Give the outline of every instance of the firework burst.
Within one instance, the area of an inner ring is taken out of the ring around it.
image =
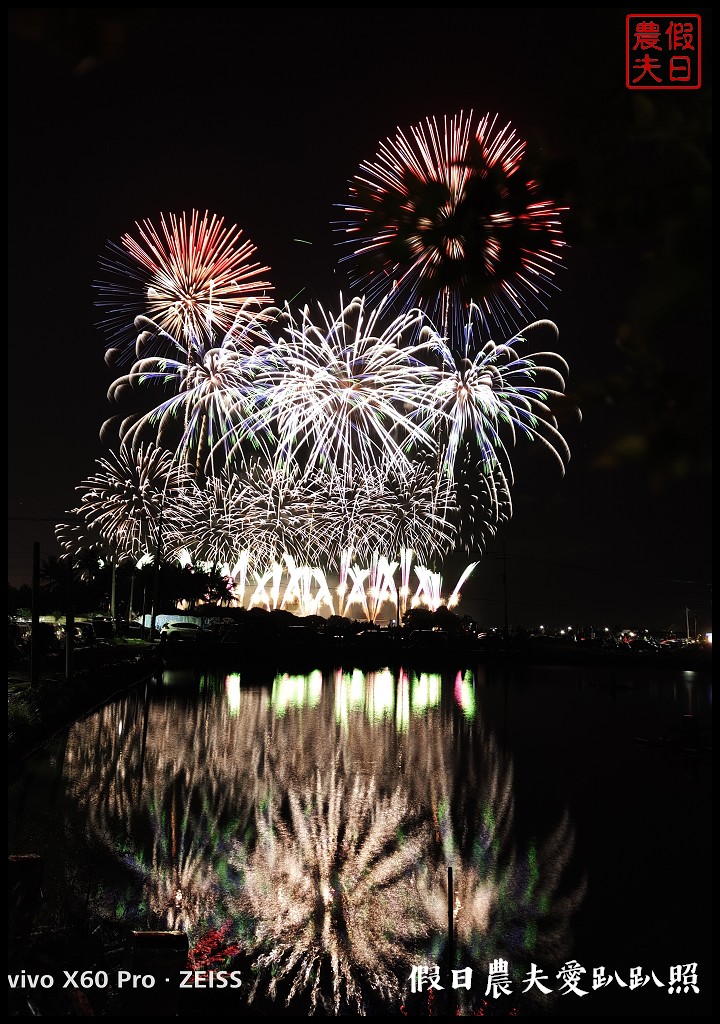
[[[563,471],[571,452],[559,431],[551,403],[564,401],[565,374],[569,371],[566,362],[555,352],[540,352],[522,357],[516,351],[537,329],[549,329],[556,336],[558,328],[550,321],[542,320],[531,324],[504,344],[489,341],[473,356],[457,352],[444,340],[436,340],[434,347],[439,363],[437,376],[428,392],[431,396],[427,409],[423,411],[423,426],[430,429],[441,451],[445,471],[452,477],[459,451],[468,444],[474,450],[487,476],[499,470],[505,482],[512,481],[512,467],[505,437],[514,446],[520,436],[531,442],[538,441],[554,456]],[[482,315],[478,307],[472,304],[468,324],[478,329]],[[474,333],[466,329],[466,352],[473,351],[467,343]]]
[[[396,292],[402,305],[421,306],[446,332],[461,327],[470,302],[479,304],[489,327],[507,335],[544,307],[564,248],[558,207],[540,195],[540,186],[526,165],[526,146],[509,124],[499,128],[498,115],[479,118],[462,112],[439,123],[433,117],[382,143],[373,159],[363,163],[351,182],[344,220],[335,227],[343,235],[340,245],[351,250],[340,259],[350,267],[351,283],[371,299]]]
[[[375,522],[369,515],[364,529],[357,530],[353,546],[360,551],[371,542],[370,552],[379,549],[395,552],[410,548],[423,560],[432,561],[449,553],[458,541],[455,521],[458,509],[454,488],[448,480],[438,476],[429,459],[418,458],[407,473],[397,473],[382,467],[366,481],[369,508],[374,509]]]
[[[288,473],[281,471],[276,464],[257,460],[247,466],[241,475],[243,507],[254,552],[267,563],[274,561],[280,562],[287,553],[294,561],[316,562],[327,557],[331,549],[325,527],[328,517],[326,480],[322,474],[313,479],[292,466]]]
[[[248,240],[242,241],[242,230],[235,225],[226,229],[224,218],[195,211],[191,213],[161,215],[159,229],[148,220],[136,224],[139,240],[126,233],[119,244],[109,243],[110,256],[99,263],[110,277],[95,284],[99,294],[97,304],[104,312],[103,326],[109,338],[108,357],[123,360],[144,354],[136,348],[136,335],[129,327],[129,320],[145,314],[162,332],[141,333],[139,345],[170,338],[183,338],[188,345],[196,344],[205,349],[213,346],[216,337],[232,334],[257,316],[257,310],[270,305],[273,286],[260,278],[269,268],[253,260],[257,247]]]
[[[511,515],[512,449],[519,439],[541,443],[564,469],[570,453],[554,417],[563,399],[567,364],[554,353],[517,354],[529,336],[551,321],[540,320],[515,330],[534,306],[544,306],[564,244],[555,204],[539,197],[539,187],[526,166],[526,143],[496,117],[460,113],[439,123],[432,118],[386,141],[353,179],[341,231],[356,293],[334,308],[273,306],[264,267],[254,260],[255,247],[215,214],[161,214],[158,226],[145,219],[101,263],[107,278],[96,285],[109,339],[106,358],[110,364],[131,363],[107,390],[110,401],[130,404],[103,424],[101,440],[114,428],[128,460],[149,440],[172,453],[173,462],[191,483],[164,497],[168,554],[197,565],[241,566],[243,583],[254,574],[259,593],[287,567],[297,585],[335,560],[345,560],[357,594],[374,575],[352,561],[386,565],[389,579],[408,551],[424,562],[440,561],[455,549],[480,550]],[[130,550],[138,546],[138,512],[115,495],[102,514],[88,498],[60,530],[67,550],[87,532],[97,550],[124,531]],[[421,585],[438,595],[442,577],[428,569]],[[509,341],[498,345],[487,332],[495,325]]]
[[[132,557],[133,553],[123,548],[118,552],[111,541],[93,524],[88,522],[85,516],[85,510],[80,506],[66,512],[63,520],[55,524],[54,532],[62,553],[60,557],[63,562],[71,564],[74,570],[79,571],[80,578],[86,581],[92,579],[101,563],[115,559],[123,561]]]
[[[175,465],[171,453],[149,442],[134,451],[123,445],[118,452],[110,451],[105,458],[97,460],[98,471],[81,482],[77,489],[81,496],[80,505],[70,511],[65,521],[56,524],[55,534],[65,558],[79,566],[88,555],[115,565],[128,561],[137,562],[142,556],[157,549],[159,527],[165,502],[174,502],[188,482],[181,469]]]
[[[309,475],[321,470],[345,482],[352,482],[356,475],[374,469],[382,458],[402,472],[410,467],[407,450],[432,446],[432,439],[411,418],[421,401],[428,369],[420,357],[434,331],[422,313],[415,309],[387,322],[384,302],[370,312],[363,297],[344,303],[340,295],[340,311],[336,316],[319,306],[319,321],[315,322],[307,305],[298,318],[286,306],[283,330],[276,344],[263,350],[257,361],[262,364],[255,383],[262,394],[262,425],[277,435],[279,464],[300,464]]]
[[[249,543],[241,505],[241,489],[236,476],[223,473],[218,477],[212,477],[202,486],[191,480],[167,506],[165,513],[164,546],[166,557],[181,560],[187,556],[193,565],[232,566],[241,550]]]
[[[129,372],[116,379],[107,391],[109,400],[119,404],[133,391],[150,387],[159,389],[162,401],[148,412],[132,413],[120,422],[119,431],[122,442],[131,447],[137,445],[144,432],[151,432],[157,441],[175,450],[177,460],[196,476],[213,473],[216,459],[223,467],[231,451],[236,462],[247,448],[256,450],[267,442],[267,434],[258,418],[257,408],[258,398],[254,385],[254,346],[248,339],[252,338],[259,348],[272,343],[261,321],[255,320],[247,323],[239,334],[228,334],[210,347],[193,341],[171,339],[176,355],[147,356],[137,360]],[[118,419],[113,416],[103,426],[100,436],[105,436]],[[149,333],[146,318],[139,318],[144,332]]]
[[[166,517],[168,528],[167,542],[174,556],[187,551],[193,563],[204,563],[234,565],[243,551],[248,552],[247,569],[258,574],[274,563],[280,563],[286,555],[294,559],[326,557],[329,551],[324,523],[329,518],[322,481],[310,482],[296,473],[289,478],[281,476],[271,463],[255,459],[236,473],[228,466],[217,477],[211,476],[203,485],[189,484],[168,507]]]

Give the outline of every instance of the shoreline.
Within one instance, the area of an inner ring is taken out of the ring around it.
[[[649,652],[574,648],[569,645],[539,648],[528,646],[489,647],[466,641],[443,643],[409,643],[400,638],[380,634],[352,642],[290,642],[281,637],[250,643],[180,645],[176,648],[158,643],[112,645],[76,650],[73,674],[67,678],[63,659],[49,660],[36,686],[32,685],[28,664],[22,662],[8,669],[8,766],[11,771],[36,749],[105,702],[165,671],[212,668],[218,671],[254,673],[254,685],[271,685],[276,675],[345,667],[362,671],[399,670],[431,672],[460,671],[476,666],[512,669],[517,666],[599,668],[615,671],[712,672],[712,652],[710,647],[685,647],[671,651]]]

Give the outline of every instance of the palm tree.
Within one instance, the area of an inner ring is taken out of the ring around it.
[[[40,580],[41,586],[50,594],[55,594],[60,588],[67,574],[67,569],[61,557],[51,555],[40,562]]]

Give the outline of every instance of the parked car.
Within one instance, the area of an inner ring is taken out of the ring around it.
[[[92,623],[83,620],[73,623],[73,641],[75,649],[95,646],[96,642],[95,630]],[[61,639],[64,643],[66,635],[66,626],[62,626],[60,631],[61,633]]]
[[[181,666],[194,663],[197,657],[205,658],[210,650],[216,646],[216,638],[213,632],[191,622],[175,621],[164,624],[160,631],[159,651],[162,662],[166,667]]]
[[[215,639],[215,635],[212,631],[202,627],[196,623],[185,621],[172,621],[164,624],[160,631],[160,643],[170,642],[175,643],[197,643]]]
[[[108,644],[113,642],[116,634],[114,621],[110,616],[98,615],[91,619],[96,642],[103,644]]]

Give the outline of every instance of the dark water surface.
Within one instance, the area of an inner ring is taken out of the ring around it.
[[[9,783],[9,854],[43,857],[42,895],[33,933],[10,946],[10,1015],[80,1015],[89,1004],[94,1015],[119,1016],[147,1012],[163,1015],[282,1016],[331,1015],[710,1016],[712,1008],[711,674],[676,670],[464,665],[440,672],[340,668],[266,679],[252,672],[172,670],[90,715],[29,760],[21,777]],[[205,971],[191,991],[177,991],[175,973],[133,993],[119,983],[132,932],[185,933],[190,967]],[[75,970],[88,972],[83,990],[62,987]],[[43,975],[45,983],[28,992],[29,975]],[[454,906],[454,929],[449,928],[449,882]],[[439,988],[428,987],[436,965]]]

